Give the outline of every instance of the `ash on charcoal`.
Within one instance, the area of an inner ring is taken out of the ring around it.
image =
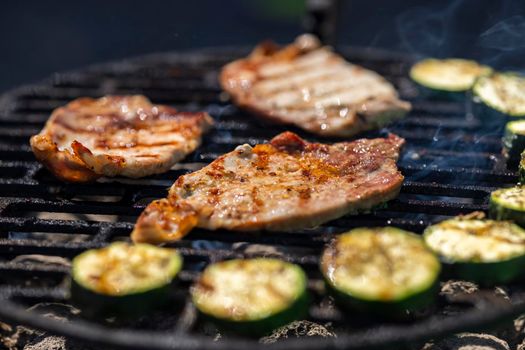
[[[66,339],[62,337],[51,336],[43,339],[35,343],[24,346],[24,350],[63,350],[67,349],[66,346]]]
[[[525,315],[523,315],[514,320],[514,330],[518,333],[525,335]]]
[[[442,283],[440,295],[446,299],[447,303],[440,312],[448,317],[454,317],[454,315],[461,314],[472,307],[481,308],[491,305],[497,305],[508,306],[511,301],[507,290],[502,287],[497,287],[484,289],[480,289],[477,285],[471,282],[458,280],[450,280]],[[487,331],[484,335],[501,339],[508,344],[516,344],[521,339],[515,325],[511,322],[507,322]],[[466,350],[471,348],[460,348]]]
[[[34,305],[26,310],[31,311],[41,314],[46,317],[61,321],[67,321],[71,319],[80,314],[80,310],[72,306],[67,304],[57,303],[39,303]]]
[[[274,331],[273,333],[260,339],[259,342],[265,344],[274,343],[283,339],[291,338],[306,337],[336,337],[336,334],[328,329],[328,325],[324,326],[316,323],[304,320],[299,321],[295,321]]]
[[[509,295],[507,291],[504,287],[500,287],[496,286],[494,289],[494,291],[495,295],[501,297],[506,300],[510,300],[510,299]]]
[[[48,265],[57,265],[67,267],[71,267],[71,261],[63,257],[57,256],[51,256],[35,254],[29,254],[25,255],[20,255],[11,260],[12,263],[40,263]]]
[[[512,339],[514,344],[517,344],[516,350],[525,350],[525,315],[523,315],[514,320],[513,325],[514,327],[513,332],[514,338]]]
[[[233,250],[237,251],[241,251],[247,254],[255,254],[267,256],[274,256],[279,257],[284,255],[284,252],[274,246],[261,244],[251,244],[244,242],[239,242],[232,245]]]
[[[464,281],[451,281],[443,282],[440,295],[445,297],[450,304],[469,304],[475,306],[482,306],[485,304],[489,304],[493,303],[504,305],[508,304],[510,302],[510,298],[506,290],[502,287],[495,287],[492,289],[480,289],[475,283]]]
[[[478,286],[474,283],[466,281],[456,280],[450,280],[442,283],[441,288],[440,295],[447,296],[456,294],[461,293],[471,294],[479,290]]]
[[[491,335],[478,333],[462,333],[445,339],[436,343],[427,343],[421,350],[510,350],[509,344],[503,340]]]
[[[95,350],[96,348],[87,346],[81,343],[67,339],[65,337],[50,335],[44,332],[35,330],[21,326],[17,326],[14,330],[9,326],[10,330],[9,331],[3,326],[0,335],[0,343],[5,349],[12,350]]]
[[[46,332],[41,331],[22,326],[13,327],[7,324],[0,322],[0,342],[7,350],[94,350],[94,348],[88,347],[80,343],[66,339],[67,338],[47,334]],[[66,322],[78,315],[80,311],[70,305],[58,303],[39,303],[27,309],[41,314],[42,315],[62,322]]]
[[[448,316],[452,316],[463,313],[466,307],[463,303],[458,303],[458,298],[465,299],[470,296],[473,295],[479,291],[479,289],[477,285],[471,282],[464,281],[458,280],[451,280],[441,283],[441,289],[439,295],[446,300],[446,304],[438,313]]]

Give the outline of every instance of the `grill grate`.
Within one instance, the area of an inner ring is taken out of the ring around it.
[[[492,321],[515,316],[525,309],[520,297],[523,293],[518,286],[505,286],[511,301],[497,307],[487,306],[486,300],[472,297],[465,307],[442,295],[437,307],[403,324],[374,322],[363,324],[339,312],[324,294],[317,267],[320,250],[334,235],[353,227],[391,225],[418,232],[431,223],[458,214],[487,209],[487,195],[496,188],[516,182],[515,172],[507,169],[500,153],[500,125],[488,127],[473,115],[469,100],[454,102],[421,98],[406,73],[411,61],[405,57],[374,51],[346,51],[348,59],[377,71],[395,84],[403,98],[412,101],[414,108],[408,117],[387,128],[407,140],[399,166],[406,179],[399,197],[384,209],[357,216],[347,216],[317,228],[298,232],[248,233],[196,230],[175,245],[185,258],[185,267],[180,276],[181,283],[174,293],[174,304],[169,309],[133,324],[107,324],[77,320],[67,323],[52,322],[33,313],[24,312],[23,307],[46,301],[67,302],[67,266],[49,262],[46,257],[70,258],[86,249],[101,247],[109,242],[127,238],[137,216],[151,199],[166,196],[166,190],[179,175],[192,171],[242,143],[254,144],[266,141],[279,132],[290,129],[312,140],[317,139],[296,129],[277,126],[260,126],[256,120],[228,103],[215,80],[221,65],[247,52],[238,48],[186,54],[164,54],[95,67],[78,72],[57,75],[42,84],[20,88],[0,97],[0,297],[4,300],[0,306],[0,316],[12,321],[87,340],[121,347],[158,349],[179,348],[195,349],[210,346],[213,337],[205,334],[187,295],[188,286],[207,263],[228,258],[275,254],[303,266],[309,275],[314,302],[310,311],[310,319],[320,324],[331,323],[338,338],[283,341],[273,345],[279,348],[309,348],[387,346],[397,342],[410,343],[461,330],[484,326]],[[93,184],[64,184],[55,179],[35,161],[28,145],[28,138],[39,131],[53,109],[81,96],[99,97],[105,94],[132,94],[144,94],[154,102],[174,105],[182,110],[207,110],[217,121],[215,130],[207,136],[201,148],[168,173],[137,180],[125,179],[106,180]],[[215,348],[240,349],[258,345],[252,340],[230,337],[213,343]],[[454,307],[461,311],[460,316],[446,317]],[[384,134],[386,130],[366,134],[370,137]],[[159,328],[158,318],[168,325]]]

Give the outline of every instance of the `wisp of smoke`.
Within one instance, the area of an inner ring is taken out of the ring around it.
[[[461,1],[453,1],[450,5],[440,9],[433,6],[425,7],[417,7],[409,10],[396,17],[396,24],[398,33],[405,50],[417,55],[428,56],[438,56],[450,51],[450,43],[447,39],[451,37],[451,31],[455,30],[453,25],[456,9],[461,3]]]
[[[521,48],[525,48],[525,17],[520,15],[516,15],[499,22],[491,27],[480,35],[479,40],[479,45],[482,47],[504,51],[513,51]]]

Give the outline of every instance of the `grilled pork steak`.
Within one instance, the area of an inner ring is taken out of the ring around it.
[[[220,81],[222,86],[232,97],[236,104],[264,118],[280,123],[293,124],[310,132],[327,136],[351,136],[361,131],[380,127],[393,120],[401,118],[410,110],[410,103],[399,100],[393,86],[377,73],[347,62],[328,47],[321,47],[317,39],[310,35],[304,35],[297,38],[293,44],[280,49],[275,44],[267,42],[260,45],[246,58],[235,61],[225,66],[221,72]]]
[[[285,132],[272,139],[270,143],[252,147],[246,144],[239,146],[233,151],[220,157],[207,166],[195,172],[179,177],[170,190],[168,198],[152,202],[139,217],[132,235],[132,241],[158,243],[180,239],[195,226],[213,230],[221,228],[232,230],[295,230],[314,226],[353,212],[370,208],[397,196],[404,179],[395,165],[404,140],[396,135],[390,135],[386,138],[368,139],[337,143],[331,145],[307,142],[291,132]]]
[[[173,108],[161,105],[152,105],[148,99],[143,96],[108,96],[99,99],[81,98],[55,110],[41,132],[31,138],[30,143],[36,158],[46,166],[54,175],[62,180],[72,182],[81,182],[92,181],[101,176],[123,176],[136,178],[167,171],[177,162],[193,151],[200,145],[201,137],[212,125],[212,118],[205,113],[189,113],[179,112]]]

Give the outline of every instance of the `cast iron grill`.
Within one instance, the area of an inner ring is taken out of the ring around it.
[[[330,324],[338,337],[282,340],[270,346],[277,348],[298,349],[389,347],[396,343],[417,347],[424,340],[458,331],[477,329],[502,320],[507,320],[525,311],[520,286],[503,286],[509,298],[501,299],[483,292],[472,295],[441,296],[436,307],[413,316],[410,321],[399,323],[374,320],[363,322],[341,312],[324,293],[317,265],[322,247],[337,234],[354,227],[391,225],[420,233],[427,225],[445,218],[478,210],[486,211],[488,194],[494,189],[517,182],[515,172],[507,169],[500,153],[501,123],[487,127],[475,114],[469,98],[456,102],[422,97],[407,76],[411,58],[390,53],[366,50],[343,50],[349,60],[377,71],[396,85],[402,97],[413,102],[413,110],[408,117],[382,130],[359,136],[374,137],[392,131],[408,140],[398,166],[406,177],[400,196],[386,207],[367,214],[343,217],[316,228],[296,232],[248,233],[196,230],[184,239],[171,245],[180,249],[185,261],[172,306],[135,322],[94,322],[79,318],[66,323],[49,320],[23,309],[35,303],[53,301],[67,303],[68,266],[50,262],[49,257],[71,258],[82,251],[127,238],[138,215],[150,200],[165,196],[167,189],[179,175],[192,171],[242,143],[254,144],[266,141],[281,131],[291,130],[311,140],[330,142],[337,140],[318,139],[295,128],[264,125],[229,103],[217,82],[217,73],[223,64],[243,55],[248,51],[234,48],[178,54],[162,54],[93,67],[81,71],[57,75],[41,84],[21,88],[0,97],[0,298],[0,319],[115,347],[159,349],[200,349],[212,346],[218,349],[243,349],[260,346],[256,341],[231,336],[215,341],[196,315],[188,297],[188,287],[207,263],[229,258],[268,255],[276,255],[303,266],[310,278],[309,287],[314,298],[308,320],[321,324]],[[143,179],[105,179],[93,184],[65,184],[57,180],[34,159],[28,143],[29,137],[39,131],[53,109],[81,96],[99,97],[106,94],[144,94],[154,102],[173,105],[182,110],[207,110],[217,122],[215,130],[206,136],[202,146],[168,173]]]

